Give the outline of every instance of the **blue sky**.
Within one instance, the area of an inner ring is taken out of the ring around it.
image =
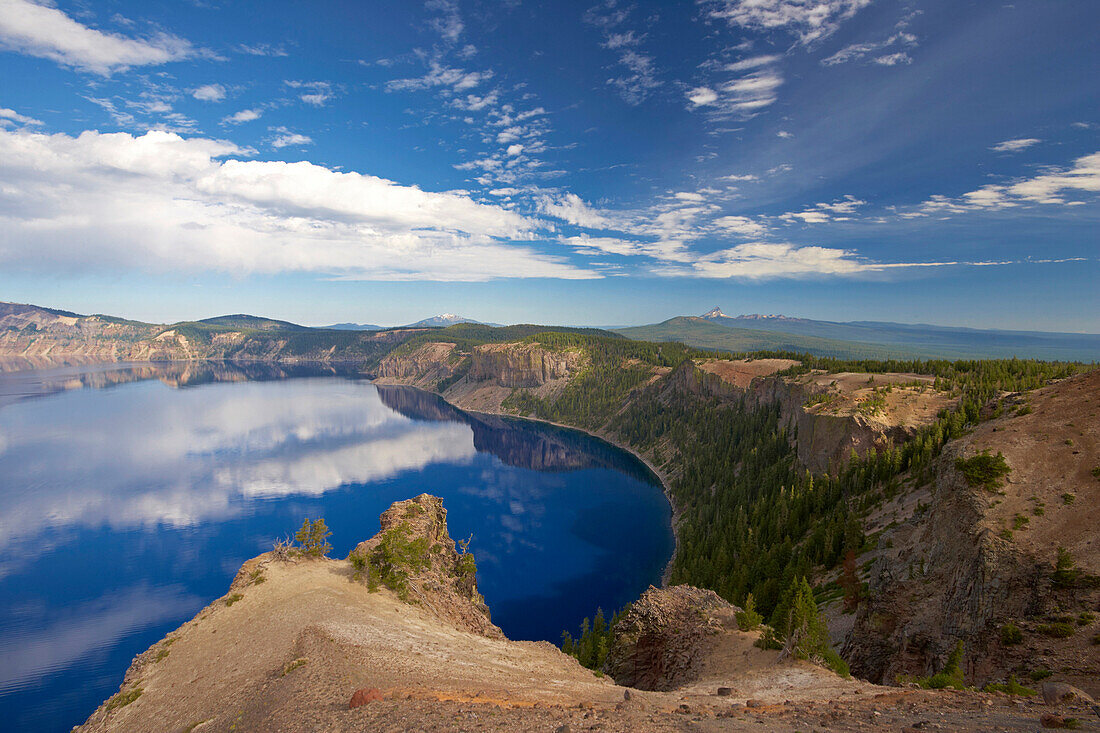
[[[1100,332],[1100,5],[1093,0],[1000,3],[878,0],[701,0],[695,3],[478,1],[265,3],[0,0],[0,299],[164,321],[244,311],[315,324],[350,320],[394,325],[445,310],[497,322],[638,324],[722,306],[727,313],[766,312],[836,320],[876,319],[988,327]]]

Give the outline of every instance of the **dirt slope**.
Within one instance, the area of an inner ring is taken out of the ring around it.
[[[870,729],[1033,730],[1041,710],[1032,703],[1017,703],[1004,696],[888,689],[841,677],[805,662],[785,662],[752,646],[752,635],[726,628],[708,643],[677,652],[703,655],[688,666],[697,671],[687,685],[665,692],[630,690],[585,669],[550,644],[506,640],[494,627],[470,627],[460,614],[433,612],[450,582],[435,562],[425,577],[414,576],[412,585],[435,591],[432,604],[405,603],[387,589],[373,594],[347,561],[324,559],[279,560],[270,552],[245,563],[228,593],[134,660],[118,695],[105,702],[79,730],[88,731],[207,731],[604,730],[617,731]],[[410,530],[438,540],[441,536],[432,523],[410,522]],[[404,501],[389,511],[413,517]],[[480,613],[475,592],[467,599],[473,612]],[[365,703],[352,709],[353,698]]]

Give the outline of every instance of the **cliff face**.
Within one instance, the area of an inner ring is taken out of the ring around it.
[[[455,372],[455,368],[461,356],[455,353],[456,344],[431,342],[423,345],[408,354],[389,354],[380,361],[377,371],[379,382],[386,383],[405,384],[425,388],[430,388],[442,380],[450,378]]]
[[[799,460],[812,471],[821,472],[842,464],[854,451],[859,455],[907,442],[922,425],[934,419],[939,410],[950,404],[950,398],[913,386],[893,386],[929,379],[912,375],[877,374],[870,383],[871,375],[829,374],[818,373],[796,377],[781,376],[774,374],[796,363],[788,360],[763,359],[759,360],[701,360],[684,364],[668,377],[666,390],[722,400],[745,400],[749,407],[780,405],[782,420],[796,440]],[[874,410],[864,407],[872,396],[880,400],[884,406]],[[890,392],[876,391],[890,385]]]
[[[1100,648],[1091,642],[1100,633],[1100,550],[1095,529],[1100,525],[1100,479],[1093,472],[1100,468],[1100,374],[1093,372],[1040,389],[1026,396],[1028,409],[981,423],[970,434],[948,444],[935,464],[930,485],[902,495],[871,518],[867,530],[883,532],[870,558],[869,593],[843,646],[854,672],[875,681],[893,682],[899,676],[925,676],[938,670],[958,640],[964,641],[967,680],[979,686],[1013,672],[1046,670],[1094,695],[1100,695]],[[1010,470],[1000,487],[969,486],[955,462],[985,452],[1002,454]],[[1060,547],[1074,564],[1063,583],[1053,581]],[[1018,629],[1018,638],[1002,637],[1002,626],[1010,623]]]
[[[478,346],[473,350],[469,378],[476,382],[491,381],[500,386],[512,388],[527,388],[541,386],[553,380],[568,378],[580,368],[582,357],[577,351],[551,351],[533,343],[514,344],[487,344]]]

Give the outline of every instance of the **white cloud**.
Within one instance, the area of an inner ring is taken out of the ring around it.
[[[736,73],[774,64],[778,62],[782,57],[778,55],[758,55],[760,56],[750,57],[737,62],[726,65],[724,70]]]
[[[1017,138],[1003,141],[991,147],[990,149],[997,152],[1017,152],[1028,148],[1041,142],[1041,139],[1029,138]]]
[[[260,44],[250,45],[242,44],[237,46],[236,50],[243,54],[258,56],[280,57],[284,57],[288,56],[288,52],[282,46],[273,46],[269,44],[262,43]]]
[[[436,61],[431,61],[427,72],[421,77],[398,79],[387,82],[386,91],[414,91],[440,87],[447,88],[454,92],[462,92],[473,88],[491,79],[494,73],[490,71],[478,72],[445,66]]]
[[[231,124],[240,124],[246,122],[253,121],[260,118],[262,114],[262,110],[254,108],[250,109],[241,110],[225,118],[223,122]]]
[[[575,194],[568,193],[555,200],[548,196],[541,197],[537,203],[539,212],[565,221],[571,224],[587,228],[598,229],[608,228],[610,224],[609,220],[604,214],[593,209]]]
[[[785,29],[798,36],[800,43],[807,44],[830,35],[835,32],[841,23],[850,18],[859,10],[870,5],[871,0],[698,0],[699,4],[708,8],[708,15],[713,18],[725,20],[732,25],[758,31]]]
[[[147,39],[134,39],[118,34],[104,32],[90,28],[74,20],[57,8],[24,0],[0,0],[0,46],[22,53],[52,60],[60,64],[103,75],[135,66],[158,65],[187,58],[196,55],[196,49],[186,40],[165,34],[161,34]]]
[[[220,102],[224,100],[226,95],[226,91],[225,87],[219,84],[210,84],[198,87],[192,91],[192,96],[196,99],[201,101]]]
[[[847,276],[898,269],[957,266],[991,266],[1013,264],[1005,261],[969,262],[960,261],[883,263],[867,260],[848,250],[816,246],[798,246],[787,243],[752,242],[716,252],[702,258],[689,268],[680,268],[667,272],[673,275],[758,280],[784,277]]]
[[[1070,168],[1052,168],[1036,176],[1020,179],[1008,184],[990,184],[956,198],[937,194],[922,203],[917,210],[901,214],[906,218],[927,215],[960,214],[974,211],[1003,209],[1032,204],[1077,206],[1081,204],[1080,195],[1100,193],[1100,152],[1075,159]],[[1010,143],[1018,141],[1004,141]]]
[[[788,131],[781,130],[776,133],[778,138],[788,139],[793,137],[793,134]]]
[[[312,145],[314,141],[309,137],[305,135],[291,131],[284,127],[280,127],[275,129],[278,134],[269,142],[272,148],[277,150],[285,147],[292,146],[300,147]]]
[[[874,58],[874,63],[883,66],[895,66],[901,64],[912,64],[912,59],[906,52],[899,52]]]
[[[743,216],[724,216],[714,220],[713,225],[724,232],[749,237],[759,237],[766,233],[765,227],[759,223]]]
[[[300,100],[308,104],[320,107],[325,105],[334,95],[333,85],[329,82],[325,81],[302,81],[288,80],[283,83],[292,88],[303,90],[299,97]]]
[[[707,87],[698,87],[691,90],[686,94],[690,102],[691,101],[693,105],[700,106],[712,104],[718,100],[718,95],[714,90]]]
[[[779,218],[788,222],[794,222],[796,219],[808,224],[826,223],[832,221],[849,221],[848,215],[854,214],[859,207],[865,206],[867,202],[849,194],[840,199],[832,202],[816,203],[813,208],[800,212],[790,212],[780,215]]]
[[[483,280],[499,277],[593,278],[598,274],[536,251],[521,242],[532,239],[539,223],[502,207],[478,203],[463,194],[426,191],[365,174],[335,171],[313,163],[224,159],[243,152],[231,143],[159,132],[136,136],[87,131],[76,137],[0,130],[0,265],[81,271],[96,267],[244,273],[310,272],[344,279]]]
[[[899,32],[880,42],[853,44],[845,47],[821,61],[821,65],[832,66],[864,59],[873,53],[895,45],[906,47],[916,47],[918,38],[912,34],[904,32]],[[875,64],[890,66],[901,63],[910,64],[912,60],[905,51],[882,56],[873,59]]]
[[[694,109],[705,107],[708,116],[714,119],[724,119],[732,116],[750,118],[777,101],[777,91],[784,81],[782,75],[774,65],[780,57],[775,55],[753,57],[725,66],[724,70],[741,74],[733,79],[694,88],[686,94]]]
[[[506,155],[511,157],[515,156],[519,156],[522,152],[525,147],[521,144],[513,144],[508,146],[506,150]]]
[[[11,109],[5,108],[0,108],[0,125],[9,124],[16,124],[30,126],[36,126],[44,124],[40,121],[28,116],[23,115]]]

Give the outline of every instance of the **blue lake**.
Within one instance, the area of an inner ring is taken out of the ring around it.
[[[656,584],[673,548],[669,507],[655,476],[632,455],[581,433],[527,421],[464,413],[430,394],[404,387],[380,387],[330,369],[196,364],[153,366],[68,367],[0,375],[0,720],[4,729],[62,731],[82,722],[103,699],[115,693],[132,658],[224,592],[242,561],[270,549],[273,539],[293,533],[305,517],[324,517],[332,530],[333,556],[344,557],[357,542],[378,532],[378,515],[393,502],[425,492],[443,496],[452,537],[472,536],[479,583],[497,623],[510,638],[557,640],[598,606],[611,611],[635,599],[651,582]]]

